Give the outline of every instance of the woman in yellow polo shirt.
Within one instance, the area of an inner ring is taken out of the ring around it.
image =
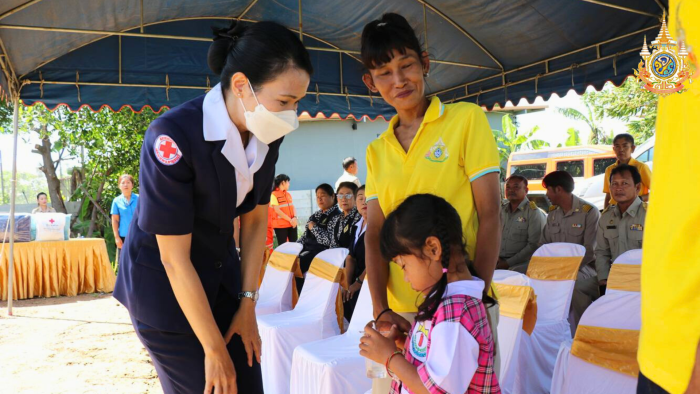
[[[366,189],[368,209],[368,225],[365,238],[367,273],[373,302],[374,316],[378,321],[396,324],[406,332],[410,329],[409,319],[416,314],[419,296],[403,279],[403,271],[395,264],[390,264],[381,257],[379,250],[379,233],[385,218],[408,196],[419,193],[429,193],[443,197],[455,207],[460,215],[470,258],[479,277],[489,284],[498,258],[500,238],[499,213],[499,156],[490,126],[481,108],[470,103],[444,104],[437,97],[427,98],[425,92],[425,82],[430,66],[427,52],[423,51],[413,29],[402,16],[389,13],[365,26],[362,36],[361,58],[368,71],[362,78],[371,91],[377,93],[397,111],[385,132],[368,146],[366,158],[368,171]]]

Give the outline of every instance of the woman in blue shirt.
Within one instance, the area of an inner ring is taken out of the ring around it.
[[[306,94],[313,68],[308,53],[297,36],[281,25],[271,22],[246,24],[234,22],[231,28],[217,30],[208,55],[208,65],[222,80],[205,95],[173,108],[151,123],[144,137],[140,163],[140,199],[125,243],[114,295],[129,311],[135,331],[150,355],[165,393],[263,393],[260,360],[261,341],[255,315],[258,283],[265,243],[269,204],[280,145],[284,136],[298,127],[297,104]],[[241,219],[240,258],[233,237],[236,217]]]
[[[111,208],[111,218],[114,235],[117,248],[117,261],[119,261],[120,254],[123,244],[128,233],[129,227],[137,205],[139,195],[132,192],[134,185],[134,178],[128,174],[124,174],[119,177],[119,188],[123,193],[113,200]]]

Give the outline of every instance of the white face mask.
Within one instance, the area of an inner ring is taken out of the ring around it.
[[[298,128],[299,124],[296,110],[288,110],[277,112],[272,112],[266,109],[258,100],[249,81],[248,82],[255,99],[258,104],[253,112],[246,110],[241,97],[239,99],[244,110],[244,114],[248,130],[260,141],[268,145]]]

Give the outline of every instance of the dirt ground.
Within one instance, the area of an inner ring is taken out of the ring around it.
[[[13,302],[13,316],[7,316],[7,302],[0,302],[0,393],[128,393],[149,394],[162,393],[155,371],[148,355],[135,334],[126,309],[108,294],[90,294],[73,297],[41,298]]]

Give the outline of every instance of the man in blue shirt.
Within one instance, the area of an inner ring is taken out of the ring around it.
[[[117,246],[117,261],[119,261],[119,255],[128,232],[131,221],[138,202],[138,194],[132,192],[134,184],[134,179],[130,174],[125,174],[119,177],[119,187],[123,194],[113,200],[111,208],[111,217],[116,246]]]

